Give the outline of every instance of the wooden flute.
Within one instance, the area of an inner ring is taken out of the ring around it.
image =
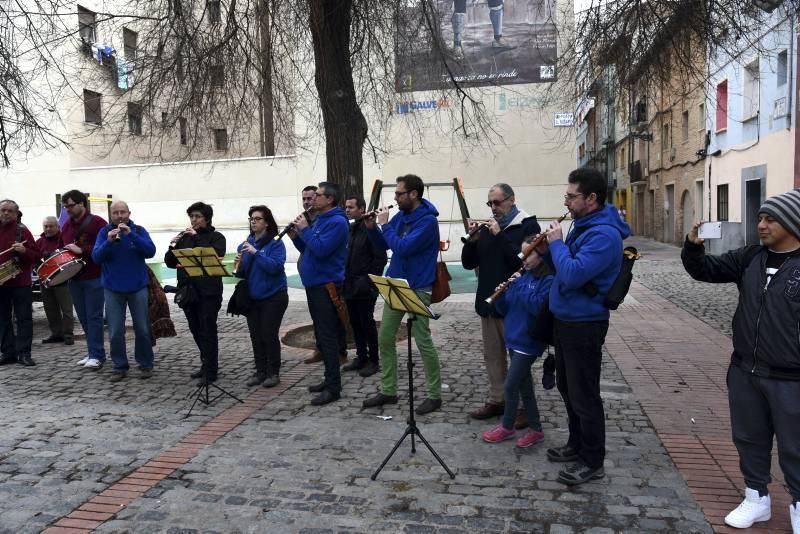
[[[523,273],[525,269],[524,264],[525,259],[544,241],[549,233],[549,230],[541,233],[532,240],[529,247],[526,252],[520,252],[519,257],[523,261],[523,265],[510,277],[505,281],[499,285],[495,292],[489,297],[485,299],[486,303],[491,304],[501,295],[507,290],[510,285],[517,277]],[[556,220],[559,224],[565,220],[570,213],[566,213]]]

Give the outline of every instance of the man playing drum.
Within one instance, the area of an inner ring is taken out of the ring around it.
[[[42,300],[50,331],[50,336],[42,340],[42,344],[61,343],[68,345],[74,344],[73,332],[74,318],[72,299],[67,284],[63,284],[47,287],[43,284],[41,288]],[[48,216],[43,221],[43,232],[35,244],[40,252],[44,261],[58,250],[61,238],[61,234],[56,217]]]
[[[100,268],[92,259],[92,253],[98,233],[108,223],[102,218],[88,212],[88,196],[77,190],[71,190],[62,195],[62,205],[70,217],[62,230],[61,242],[64,248],[81,257],[87,263],[82,271],[69,280],[69,289],[80,322],[86,336],[88,353],[78,364],[90,369],[99,369],[106,360],[103,325],[104,293],[100,278],[101,273]]]
[[[9,343],[7,349],[15,352],[3,354],[0,358],[0,365],[17,362],[29,367],[36,364],[31,357],[31,348],[33,335],[31,273],[33,265],[41,258],[30,231],[18,221],[19,206],[12,200],[1,200],[0,208],[0,271],[14,277],[0,276],[0,325],[8,325]],[[14,332],[11,325],[12,311],[16,319],[16,331]]]

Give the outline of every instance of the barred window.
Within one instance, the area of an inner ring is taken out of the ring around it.
[[[728,184],[723,184],[717,186],[717,207],[718,221],[728,221],[729,206],[728,189]]]
[[[228,138],[226,129],[213,129],[214,139],[214,144],[215,150],[224,151],[228,150]]]
[[[102,124],[102,111],[101,106],[102,102],[102,98],[101,94],[88,90],[84,89],[83,93],[84,107],[84,122],[100,125]]]

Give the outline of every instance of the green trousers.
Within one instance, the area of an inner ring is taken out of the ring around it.
[[[382,394],[393,396],[397,394],[397,384],[398,378],[396,336],[405,312],[396,311],[384,305],[379,335],[379,344],[382,375]],[[437,400],[441,398],[441,384],[439,356],[433,344],[429,324],[429,318],[417,316],[412,325],[412,336],[422,357],[426,382],[426,398]],[[431,301],[431,294],[420,291],[415,291],[418,297],[428,306]]]

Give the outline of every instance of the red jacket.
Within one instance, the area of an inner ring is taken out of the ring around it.
[[[59,232],[51,238],[46,237],[44,233],[41,234],[39,239],[36,240],[36,245],[40,252],[43,260],[47,259],[53,252],[61,247],[61,232]]]
[[[87,264],[74,279],[85,280],[99,278],[101,275],[101,268],[92,259],[92,253],[97,236],[99,232],[107,223],[103,218],[92,214],[86,213],[83,218],[77,221],[69,219],[62,229],[61,234],[60,246],[62,249],[64,245],[73,243],[82,249],[82,258]],[[93,217],[81,234],[77,244],[75,237],[82,223],[86,217]]]
[[[31,279],[31,272],[34,265],[38,262],[41,257],[39,250],[30,231],[22,224],[21,235],[21,240],[25,242],[25,253],[21,254],[11,251],[5,253],[0,256],[0,263],[4,263],[13,259],[17,261],[21,271],[16,277],[2,284],[2,287],[30,287],[32,282]],[[17,226],[16,222],[0,225],[0,251],[6,250],[16,242]]]

